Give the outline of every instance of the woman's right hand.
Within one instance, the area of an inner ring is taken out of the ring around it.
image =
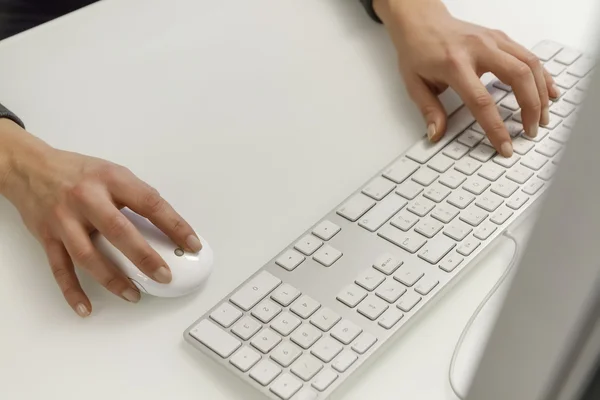
[[[92,309],[91,303],[81,287],[74,269],[75,265],[88,273],[109,291],[129,302],[139,302],[140,292],[124,274],[94,247],[89,234],[97,230],[103,235],[145,274],[160,283],[171,282],[171,273],[168,265],[157,252],[152,249],[141,234],[120,211],[124,206],[147,218],[167,235],[177,245],[191,252],[198,252],[202,246],[192,227],[182,218],[156,190],[138,178],[126,168],[104,160],[75,153],[54,149],[7,119],[0,119],[0,191],[18,210],[26,226],[43,247],[55,278],[66,300],[76,313],[82,317],[88,316]]]

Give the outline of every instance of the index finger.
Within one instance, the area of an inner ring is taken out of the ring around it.
[[[490,141],[498,152],[505,157],[511,157],[513,152],[511,138],[499,113],[497,106],[492,97],[473,70],[466,68],[458,73],[451,83],[451,85],[463,100],[483,129],[486,133]]]
[[[145,217],[170,238],[176,244],[187,251],[196,252],[202,250],[202,245],[197,235],[187,221],[175,211],[173,207],[161,196],[157,190],[139,179],[131,172],[127,170],[124,173],[120,174],[109,184],[109,188],[116,202],[125,205],[133,211],[138,214]]]

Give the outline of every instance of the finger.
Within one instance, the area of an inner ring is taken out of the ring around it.
[[[405,82],[409,96],[417,106],[422,114],[427,126],[427,135],[430,141],[437,142],[444,134],[446,129],[447,119],[446,112],[440,100],[420,77],[416,75],[408,75]]]
[[[549,93],[549,96],[554,100],[555,100],[559,99],[561,95],[561,91],[554,81],[554,79],[550,73],[544,68],[543,70],[547,88]]]
[[[44,244],[48,260],[54,277],[66,301],[71,307],[80,317],[84,318],[90,315],[92,307],[88,297],[85,294],[76,275],[72,261],[64,246],[60,241],[54,240],[50,240]]]
[[[532,125],[524,125],[526,133],[533,138],[537,135],[537,129],[539,124],[546,125],[549,123],[549,105],[550,101],[547,80],[544,73],[544,69],[538,57],[521,45],[508,38],[497,42],[499,48],[503,51],[511,55],[526,65],[531,71],[533,75],[537,89],[539,100],[541,107],[537,125],[533,126],[533,121],[529,122]],[[532,109],[527,109],[527,113],[533,116],[534,112]],[[523,118],[525,123],[525,109],[523,109]]]
[[[192,252],[197,252],[202,249],[202,245],[198,237],[188,222],[184,220],[162,196],[153,187],[142,181],[129,171],[125,170],[122,174],[117,175],[109,184],[109,189],[115,201],[126,206],[136,213],[145,217],[164,233],[175,243],[182,248]]]
[[[97,193],[89,189],[81,200],[80,205],[82,213],[101,234],[139,269],[145,274],[160,283],[169,283],[172,279],[172,274],[166,262],[148,243],[143,236],[130,221],[114,205],[106,193]]]
[[[531,137],[537,136],[538,129],[542,112],[542,104],[540,98],[539,89],[533,73],[530,66],[521,61],[510,54],[498,49],[493,50],[489,49],[484,53],[480,62],[482,66],[492,72],[502,81],[510,85],[513,89],[516,98],[521,108],[523,124],[526,133]],[[546,106],[549,101],[547,91],[544,86]],[[546,108],[545,113],[549,112]]]
[[[109,291],[125,300],[135,303],[140,300],[140,294],[131,281],[97,250],[93,245],[87,232],[80,222],[71,218],[67,218],[62,220],[59,228],[61,233],[61,237],[66,249],[74,263],[76,265],[84,270]]]
[[[473,69],[467,65],[452,73],[451,74],[451,85],[461,97],[471,112],[480,124],[494,147],[499,153],[505,157],[512,157],[513,149],[511,139],[493,99]]]

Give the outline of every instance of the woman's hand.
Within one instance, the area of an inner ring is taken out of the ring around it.
[[[398,52],[400,70],[410,96],[420,109],[427,125],[427,134],[430,140],[438,141],[446,131],[447,115],[437,96],[451,86],[459,95],[488,135],[490,141],[499,153],[507,157],[512,156],[512,142],[492,98],[480,80],[481,75],[491,71],[503,82],[511,86],[522,111],[522,117],[525,133],[531,137],[536,137],[539,125],[549,124],[549,99],[559,97],[559,92],[553,81],[536,56],[503,33],[455,19],[439,0],[374,0],[374,8],[388,30]]]
[[[134,303],[140,300],[140,293],[124,274],[95,248],[90,239],[90,233],[96,230],[102,234],[146,275],[161,283],[171,282],[171,273],[169,267],[159,254],[151,248],[144,238],[119,210],[125,206],[147,218],[178,245],[189,251],[195,252],[201,250],[201,243],[189,224],[163,199],[157,191],[139,179],[128,169],[101,159],[55,149],[31,135],[9,120],[0,119],[0,193],[6,196],[19,211],[26,226],[44,248],[55,278],[68,304],[82,317],[89,315],[92,309],[88,298],[83,291],[74,270],[74,264],[86,271],[102,285],[117,296]]]

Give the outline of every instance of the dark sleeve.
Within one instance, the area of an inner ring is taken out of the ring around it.
[[[9,110],[4,106],[0,103],[0,118],[6,118],[11,120],[19,125],[23,128],[25,129],[25,126],[21,119],[16,115]]]
[[[367,13],[374,21],[378,23],[382,23],[381,19],[378,17],[374,10],[373,5],[373,0],[360,0]]]

